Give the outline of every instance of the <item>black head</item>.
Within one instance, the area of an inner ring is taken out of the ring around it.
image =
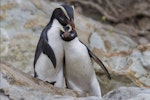
[[[74,18],[74,7],[64,4],[65,5],[62,5],[54,10],[51,18],[52,22],[54,20],[52,19],[57,19],[62,26],[65,26],[69,24],[72,28],[73,29],[75,29]]]
[[[76,38],[77,36],[77,32],[74,30],[69,30],[71,29],[67,26],[65,26],[64,29],[64,31],[60,31],[60,36],[64,41],[68,41],[68,42]]]

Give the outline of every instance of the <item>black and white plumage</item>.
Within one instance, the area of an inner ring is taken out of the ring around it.
[[[67,84],[68,88],[78,91],[81,91],[89,93],[92,95],[96,96],[101,97],[101,92],[98,80],[97,79],[92,62],[91,58],[93,58],[97,63],[101,65],[101,66],[107,74],[107,75],[109,79],[111,78],[109,73],[103,64],[88,48],[78,39],[77,34],[75,30],[70,30],[72,31],[68,32],[65,30],[63,30],[60,35],[61,37],[64,41],[65,59],[65,67],[64,71]]]
[[[65,81],[64,83],[63,68],[64,51],[63,48],[62,40],[60,37],[60,31],[64,26],[68,25],[72,27],[73,28],[75,28],[74,21],[74,8],[71,6],[67,5],[63,5],[55,9],[54,10],[51,17],[50,21],[43,30],[40,37],[39,41],[36,48],[34,62],[34,77],[35,77],[44,81],[51,82],[49,83],[56,82],[55,85],[57,87],[64,87]]]

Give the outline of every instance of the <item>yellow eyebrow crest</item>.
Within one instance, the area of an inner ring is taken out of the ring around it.
[[[57,7],[60,8],[64,13],[68,19],[70,19],[68,15],[66,10],[61,6]]]

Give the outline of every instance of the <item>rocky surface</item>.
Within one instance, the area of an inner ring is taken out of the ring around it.
[[[23,72],[19,70],[18,69],[4,63],[5,62],[0,62],[1,68],[0,72],[1,80],[0,88],[2,93],[4,93],[6,95],[10,95],[10,98],[17,100],[18,100],[22,97],[21,96],[27,100],[29,100],[30,96],[32,97],[32,94],[36,96],[35,97],[39,94],[44,96],[45,95],[51,95],[49,96],[56,95],[66,96],[79,97],[83,97],[88,95],[88,94],[75,91],[74,91],[67,89],[63,89],[54,87],[50,84],[36,79],[30,75]],[[29,95],[29,97],[25,97],[28,95]],[[48,94],[49,92],[51,94]],[[30,92],[31,90],[31,94]],[[47,94],[45,94],[46,92]],[[37,91],[39,92],[36,92]]]
[[[122,31],[118,31],[117,29],[107,25],[102,24],[90,18],[88,18],[79,13],[77,8],[75,15],[76,28],[79,35],[80,40],[84,42],[104,63],[107,67],[112,77],[112,81],[108,80],[103,72],[100,67],[94,64],[100,84],[102,89],[102,94],[106,96],[109,91],[114,89],[119,88],[119,91],[122,91],[122,86],[133,87],[138,86],[138,91],[142,91],[141,88],[150,88],[150,43],[148,43],[143,39],[141,39],[142,44],[144,40],[144,45],[137,45],[126,33]],[[29,75],[33,75],[33,64],[34,52],[41,32],[44,27],[48,22],[50,18],[52,12],[54,8],[58,6],[58,3],[54,3],[47,0],[25,0],[27,1],[19,0],[1,0],[0,19],[1,19],[0,36],[0,54],[1,60],[28,74]],[[5,85],[9,86],[7,89],[6,88],[1,88],[0,93],[4,96],[9,94],[13,96],[14,95],[12,91],[16,89],[16,93],[21,93],[18,91],[23,91],[24,97],[28,100],[30,97],[33,98],[38,94],[45,99],[54,94],[53,98],[54,97],[61,99],[59,95],[61,94],[54,93],[55,88],[48,85],[52,89],[51,93],[43,93],[32,85],[36,86],[40,84],[33,81],[31,76],[25,79],[28,80],[31,85],[25,85],[25,89],[22,85],[18,84],[14,86],[10,86],[6,81]],[[139,93],[135,93],[134,97],[129,95],[130,100],[137,100],[136,98],[140,96],[142,99],[148,95],[141,92],[137,92]],[[115,93],[118,89],[111,93],[111,94],[115,94],[112,97],[118,96],[116,95],[119,94],[121,98],[125,98],[123,94],[117,92]],[[77,98],[75,94],[75,97],[69,94],[70,95],[64,95],[64,98],[68,99],[68,100]],[[124,87],[123,90],[130,92],[129,88]],[[34,96],[30,95],[27,91],[31,91]],[[94,97],[90,97],[85,100],[92,98],[98,99]],[[9,97],[3,97],[7,100]],[[61,89],[57,92],[64,91]],[[19,79],[20,76],[17,74]],[[29,95],[29,98],[26,96]],[[127,100],[128,99],[123,99],[123,100]],[[69,98],[65,96],[69,96]],[[64,94],[63,92],[60,93]],[[5,80],[2,81],[5,82]]]
[[[21,100],[19,99],[28,100],[33,100],[31,99],[38,100],[144,100],[149,100],[150,98],[149,93],[150,95],[150,89],[135,87],[121,87],[110,92],[103,96],[103,98],[98,98],[93,96],[89,96],[87,93],[83,93],[67,89],[63,89],[54,87],[52,85],[34,78],[28,74],[25,73],[13,67],[2,62],[0,62],[1,66],[0,74],[1,78],[0,91],[0,96],[1,100]]]
[[[149,100],[150,98],[150,94],[149,96],[150,92],[150,89],[147,89],[135,87],[121,87],[108,93],[103,97],[105,100]]]

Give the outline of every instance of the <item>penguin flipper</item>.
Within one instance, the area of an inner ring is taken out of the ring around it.
[[[94,61],[98,64],[99,64],[106,74],[109,80],[111,80],[111,77],[107,69],[100,59],[87,47],[88,52],[91,58],[93,58]]]
[[[34,77],[38,77],[37,73],[35,71],[35,65],[43,49],[42,47],[43,43],[43,40],[40,36],[40,38],[35,51],[34,64]]]
[[[49,44],[48,44],[47,40],[42,41],[44,42],[44,47],[43,45],[44,49],[43,47],[43,53],[46,54],[51,61],[55,69],[56,67],[56,58],[53,50]]]
[[[99,64],[106,74],[109,80],[111,80],[111,77],[107,69],[100,59],[86,46],[81,40],[80,42],[84,45],[85,45],[91,58],[98,64]]]

